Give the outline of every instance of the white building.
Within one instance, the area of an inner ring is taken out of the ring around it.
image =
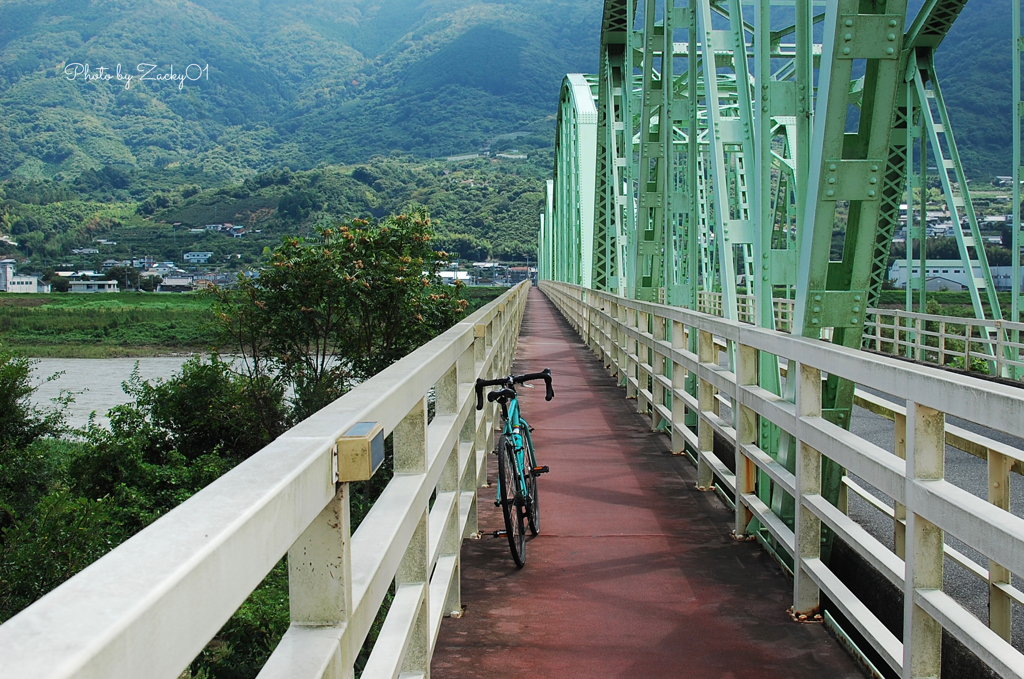
[[[118,286],[118,282],[106,280],[101,281],[93,280],[74,280],[69,282],[69,292],[74,293],[115,293],[119,291]]]
[[[457,280],[467,284],[471,282],[472,277],[470,272],[461,270],[459,271],[452,271],[440,271],[438,274],[444,283],[451,285],[454,285],[455,281]]]
[[[206,264],[213,257],[213,252],[188,252],[184,254],[184,262],[192,264]]]
[[[41,283],[37,277],[32,276],[16,275],[15,270],[16,260],[6,259],[8,260],[0,260],[0,292],[15,293],[49,293],[51,289],[48,284]]]
[[[926,289],[958,291],[968,289],[969,279],[966,268],[960,260],[927,260],[925,268]],[[996,291],[1009,291],[1012,287],[1012,266],[991,266],[990,271]],[[901,259],[894,262],[889,271],[888,277],[897,288],[905,288],[907,284],[907,272],[906,261]],[[973,278],[982,279],[981,267],[974,267]],[[919,276],[919,266],[914,266],[912,272],[913,277]],[[1024,279],[1024,271],[1021,278]]]
[[[147,274],[156,275],[166,278],[180,274],[185,272],[176,266],[171,262],[162,262],[145,271]]]

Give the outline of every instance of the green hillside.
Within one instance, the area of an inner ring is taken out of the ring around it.
[[[273,169],[237,182],[206,188],[190,182],[133,195],[130,181],[123,187],[116,186],[123,177],[107,172],[87,173],[88,181],[10,180],[0,186],[0,232],[10,234],[19,247],[0,241],[0,256],[28,257],[36,271],[69,267],[99,269],[102,261],[143,255],[180,262],[185,251],[213,251],[211,264],[244,266],[257,262],[265,247],[275,246],[284,234],[311,235],[314,225],[358,217],[379,217],[421,208],[430,212],[439,239],[435,246],[465,259],[481,260],[490,256],[519,260],[534,256],[539,215],[543,207],[543,179],[550,166],[550,153],[539,153],[536,162],[484,158],[458,163],[378,156],[357,165],[328,165],[308,170]],[[224,222],[246,227],[246,235],[238,239],[203,227]],[[98,254],[76,255],[71,251],[83,248],[100,250]]]
[[[565,72],[595,70],[600,3],[568,0],[446,0],[349,0],[318,2],[236,0],[218,1],[11,0],[0,4],[0,176],[75,178],[83,171],[107,166],[165,170],[207,180],[239,179],[272,167],[310,168],[320,163],[351,163],[396,150],[426,158],[477,150],[499,135],[521,132],[534,134],[520,145],[549,146],[558,88]],[[93,76],[102,68],[137,76],[135,81],[83,81],[85,73],[73,64],[89,64]],[[156,64],[149,77],[187,71],[196,81],[139,81],[138,64]]]
[[[8,0],[0,4],[0,233],[20,242],[19,249],[0,242],[0,256],[29,257],[36,270],[68,264],[94,266],[105,258],[144,254],[176,260],[187,250],[211,250],[218,262],[250,263],[285,233],[307,233],[317,223],[343,217],[378,216],[422,205],[439,221],[444,246],[467,257],[532,255],[545,177],[549,176],[557,91],[565,72],[595,72],[601,1],[549,0],[340,0],[313,2],[290,0]],[[939,50],[937,65],[967,173],[978,180],[1010,172],[1009,0],[972,0]],[[482,150],[517,148],[530,156],[527,162],[479,160],[459,164],[438,162],[439,157]],[[188,229],[227,221],[248,226],[246,238],[234,240]],[[139,80],[138,64],[155,64],[150,76],[188,73],[195,81]],[[72,249],[93,247],[98,237],[118,242],[93,258],[72,256]],[[107,80],[83,81],[85,63],[93,74],[115,74]],[[922,3],[911,2],[911,16]]]
[[[1011,175],[1012,169],[1011,0],[972,0],[965,6],[946,39],[936,52],[936,69],[949,112],[958,148],[969,176],[984,179],[997,175]]]

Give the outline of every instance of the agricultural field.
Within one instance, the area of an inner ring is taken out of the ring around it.
[[[135,357],[184,354],[209,351],[216,343],[216,333],[211,321],[211,299],[202,294],[161,294],[134,292],[123,292],[115,294],[77,295],[62,293],[23,295],[0,294],[0,344],[24,356],[39,358],[96,358]],[[469,313],[476,310],[501,294],[506,288],[475,287],[463,288],[462,296],[470,302]]]
[[[969,292],[939,291],[927,292],[927,313],[937,315],[960,317],[975,317]],[[906,292],[902,290],[885,290],[881,292],[878,307],[886,309],[906,309]],[[1011,294],[1007,292],[997,292],[1003,319],[1011,320]],[[983,305],[988,308],[987,300]]]
[[[210,300],[205,296],[194,294],[160,294],[126,292],[117,294],[77,295],[59,293],[28,295],[0,295],[0,343],[22,355],[33,357],[86,358],[135,357],[184,353],[210,349],[214,336],[210,313]]]

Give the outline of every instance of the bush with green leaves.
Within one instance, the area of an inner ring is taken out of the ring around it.
[[[446,255],[432,251],[430,219],[422,214],[392,216],[378,221],[356,219],[336,226],[318,228],[316,238],[287,238],[266,256],[258,278],[240,276],[234,289],[213,289],[216,316],[221,332],[221,347],[242,356],[249,374],[258,379],[272,374],[287,382],[294,392],[294,419],[303,419],[339,397],[354,382],[370,377],[450,326],[463,315],[468,303],[460,298],[460,287],[444,286],[438,275]]]

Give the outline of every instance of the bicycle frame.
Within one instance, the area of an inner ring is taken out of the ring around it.
[[[502,403],[503,436],[511,437],[515,450],[516,462],[520,470],[519,481],[520,487],[517,492],[526,496],[525,478],[526,470],[531,470],[537,466],[529,425],[521,416],[517,398],[511,398],[507,404]],[[530,460],[525,460],[525,452],[528,448]],[[524,446],[524,440],[529,444]],[[495,492],[500,494],[500,489]]]

